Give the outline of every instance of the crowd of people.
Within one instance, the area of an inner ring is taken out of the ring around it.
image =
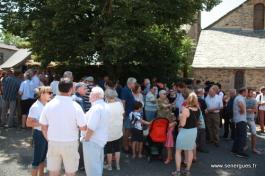
[[[190,170],[193,162],[197,160],[197,152],[209,153],[206,145],[207,141],[216,147],[220,147],[220,129],[224,127],[223,138],[228,139],[229,135],[234,142],[231,152],[237,156],[247,158],[246,150],[248,150],[247,131],[249,127],[251,135],[251,149],[253,153],[258,155],[263,152],[256,147],[257,136],[256,125],[257,118],[261,129],[260,133],[264,133],[265,103],[265,87],[260,88],[260,92],[252,88],[241,88],[238,92],[233,88],[226,93],[221,90],[221,85],[212,83],[203,85],[199,81],[193,85],[187,85],[182,82],[173,83],[171,88],[156,80],[145,79],[140,85],[135,78],[129,77],[126,84],[123,88],[118,81],[111,81],[107,75],[97,83],[92,76],[84,77],[75,83],[72,71],[66,71],[62,76],[54,75],[52,80],[48,80],[37,71],[30,69],[25,72],[23,81],[11,68],[1,78],[1,127],[12,128],[16,125],[23,129],[29,127],[33,129],[33,144],[34,150],[32,166],[32,176],[44,175],[45,160],[47,160],[47,168],[51,176],[60,175],[62,162],[67,176],[75,175],[76,171],[84,169],[87,176],[102,176],[104,168],[110,171],[113,169],[113,160],[117,170],[121,170],[120,161],[122,150],[128,158],[131,154],[132,159],[143,158],[146,153],[146,142],[150,128],[155,121],[162,118],[167,119],[168,123],[166,134],[166,139],[163,144],[166,154],[163,164],[170,164],[175,158],[176,169],[171,175],[191,175]],[[158,159],[162,159],[159,155]]]

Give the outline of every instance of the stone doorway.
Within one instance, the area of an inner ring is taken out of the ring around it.
[[[245,75],[244,71],[240,70],[235,72],[234,87],[237,91],[238,90],[243,87],[245,86]]]

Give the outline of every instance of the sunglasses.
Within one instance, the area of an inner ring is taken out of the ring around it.
[[[50,95],[52,95],[54,93],[52,92],[44,92]]]

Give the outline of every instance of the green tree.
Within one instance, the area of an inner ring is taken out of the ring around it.
[[[18,36],[14,36],[13,34],[6,32],[7,33],[0,32],[0,42],[2,42],[9,45],[14,45],[19,48],[28,48],[30,47],[30,43],[28,42],[24,39]]]
[[[181,62],[180,60],[181,66],[180,66],[182,74],[182,75],[184,78],[188,78],[188,76],[191,70],[191,66],[193,58],[195,46],[195,44],[193,40],[187,36],[186,36],[181,40],[181,44],[178,55],[180,56]]]
[[[31,44],[32,51],[38,56],[45,66],[51,61],[63,61],[69,64],[78,64],[82,65],[91,63],[95,59],[94,54],[98,54],[98,61],[102,62],[107,73],[117,77],[125,76],[134,74],[144,76],[155,76],[162,79],[174,78],[183,61],[180,50],[185,33],[179,29],[182,24],[190,24],[194,22],[194,17],[197,11],[206,9],[210,9],[215,5],[219,3],[219,0],[121,0],[35,0],[1,0],[1,11],[2,25],[4,30],[27,39]]]

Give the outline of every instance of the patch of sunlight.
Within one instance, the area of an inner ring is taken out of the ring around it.
[[[1,155],[0,158],[0,163],[4,163],[8,160],[10,159],[8,155]]]
[[[3,139],[7,139],[8,138],[4,136],[0,136],[0,139],[5,140]]]

